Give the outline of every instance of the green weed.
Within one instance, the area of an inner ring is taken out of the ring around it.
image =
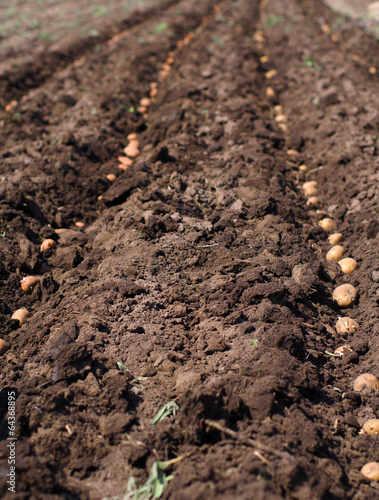
[[[180,411],[180,407],[178,405],[175,401],[171,401],[168,403],[159,410],[154,418],[149,422],[153,425],[156,425],[161,421],[168,416],[172,415],[175,416],[177,411]]]
[[[283,16],[279,16],[271,15],[271,17],[270,15],[266,21],[265,20],[265,25],[268,26],[272,26],[276,24],[280,23],[284,21],[284,17]]]
[[[167,22],[160,22],[155,28],[155,33],[160,33],[164,32],[167,28],[168,26]]]
[[[95,8],[92,13],[92,15],[96,18],[98,18],[106,16],[109,12],[109,8],[107,7],[95,7]]]

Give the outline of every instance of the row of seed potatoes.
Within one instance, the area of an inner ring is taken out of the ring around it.
[[[342,233],[337,232],[337,224],[332,218],[325,218],[319,221],[319,225],[326,231],[331,233],[327,239],[332,246],[326,254],[326,261],[336,260],[343,273],[348,274],[354,273],[358,266],[356,260],[350,257],[346,257],[346,248],[340,243],[344,241]],[[341,309],[346,309],[352,307],[356,302],[358,295],[357,290],[351,284],[344,284],[337,287],[333,293],[333,299]],[[377,377],[370,373],[363,373],[354,380],[353,387],[354,391],[360,392],[366,387],[370,387],[375,390],[379,389],[379,381]],[[347,316],[338,318],[335,327],[338,334],[355,333],[359,328],[358,323],[353,319]],[[307,205],[318,205],[317,192],[317,181],[308,181],[303,184],[304,195],[308,198]],[[379,481],[379,462],[369,462],[362,467],[361,472],[364,476],[371,480]],[[371,435],[375,435],[379,434],[379,419],[370,419],[364,423],[361,433]],[[345,349],[351,349],[345,345],[337,349],[334,354],[339,355],[343,355]]]
[[[195,32],[190,32],[185,35],[183,39],[177,42],[175,50],[169,52],[166,60],[158,74],[158,82],[151,82],[149,96],[141,98],[137,111],[142,114],[145,119],[147,119],[149,106],[154,102],[158,93],[159,84],[168,76],[172,69],[173,64],[178,55],[178,52],[190,43],[191,39],[195,36]],[[137,134],[133,132],[127,136],[128,145],[123,148],[124,155],[118,157],[119,165],[119,169],[125,171],[132,165],[134,160],[140,155],[140,144],[137,137]],[[30,295],[41,280],[41,276],[26,276],[20,281],[22,290]],[[20,308],[14,312],[11,318],[19,328],[27,321],[30,313],[26,308]],[[210,19],[219,12],[226,0],[223,0],[214,7],[212,14],[205,16],[197,30],[199,32],[203,30],[207,25]],[[50,239],[43,241],[40,247],[41,254],[46,251],[53,252],[56,248],[56,242]],[[6,353],[10,346],[6,341],[0,338],[0,356]],[[107,44],[114,44],[120,39],[127,35],[126,30],[111,39]],[[109,172],[106,176],[110,182],[114,182],[117,178],[115,174]],[[77,222],[74,224],[79,228],[83,228],[85,223]],[[17,100],[7,107],[10,108],[17,104]],[[65,229],[57,229],[56,232],[58,234]],[[46,271],[50,270],[48,265]],[[100,200],[102,195],[97,198]],[[79,60],[74,63],[78,64]]]
[[[41,276],[25,276],[20,282],[21,289],[27,294],[31,294],[35,288],[40,282],[42,278]],[[14,324],[18,327],[22,326],[26,322],[29,315],[29,311],[25,308],[18,309],[12,314],[11,319],[14,320]],[[40,248],[40,252],[42,256],[46,251],[53,252],[56,248],[56,242],[52,239],[46,239],[41,243]],[[6,353],[10,346],[4,339],[0,339],[0,356]],[[46,272],[50,270],[50,267],[45,264],[43,268]]]
[[[177,55],[177,52],[187,45],[194,36],[194,32],[188,32],[182,40],[178,41],[175,50],[169,52],[166,60],[163,64],[158,74],[158,82],[151,82],[149,96],[141,98],[137,110],[147,121],[149,107],[155,100],[158,93],[159,84],[168,76],[172,69],[173,64]],[[132,132],[127,136],[128,144],[123,150],[124,155],[118,157],[119,167],[122,171],[125,171],[132,166],[133,162],[140,154],[140,145],[136,133]],[[116,175],[111,173],[106,176],[109,181],[112,182],[116,181]],[[201,24],[200,28],[204,28],[207,24],[210,16],[204,18]],[[114,37],[111,42],[114,43],[124,35],[120,37]],[[216,6],[214,9],[214,13],[216,13],[220,7]],[[97,198],[101,200],[103,196],[101,195]]]
[[[336,222],[332,218],[326,217],[319,221],[319,225],[329,234],[328,241],[331,246],[326,255],[326,261],[336,260],[343,273],[349,275],[357,269],[358,265],[355,259],[346,255],[347,251],[343,244],[343,234],[339,232]],[[357,301],[358,293],[355,287],[349,284],[344,284],[337,287],[333,293],[333,299],[341,309],[347,309],[353,306]],[[317,196],[318,190],[318,183],[314,179],[303,183],[302,188],[307,204],[310,208],[316,208],[321,204]],[[370,387],[375,390],[379,389],[379,379],[371,373],[363,373],[354,380],[353,387],[354,391],[360,392],[366,387]],[[346,316],[338,318],[335,327],[338,334],[355,333],[359,328],[358,322],[351,318]],[[366,478],[379,482],[379,462],[370,462],[361,467],[361,472]],[[277,69],[268,69],[265,73],[265,78],[271,85],[267,85],[265,92],[268,100],[275,101],[276,93],[272,85],[274,79],[277,75]],[[273,107],[274,119],[280,129],[285,133],[287,132],[287,117],[284,113],[281,105],[277,104]],[[360,433],[371,435],[379,435],[379,419],[371,419],[365,422]],[[253,39],[258,50],[263,50],[264,38],[262,32],[257,30],[254,35]],[[346,351],[352,349],[347,345],[342,345],[333,352],[337,356],[343,356]],[[265,65],[270,61],[268,55],[262,55],[259,61]],[[298,167],[300,172],[309,174],[307,166],[303,164]],[[291,156],[297,156],[300,152],[288,149],[287,154]]]

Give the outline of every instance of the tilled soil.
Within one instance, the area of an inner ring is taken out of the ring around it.
[[[378,299],[379,268],[375,249],[378,242],[378,106],[377,45],[356,23],[342,20],[316,0],[221,1],[205,0],[159,1],[147,3],[104,28],[96,44],[72,38],[58,54],[32,46],[36,64],[12,58],[0,78],[2,94],[1,128],[0,273],[2,337],[11,347],[1,358],[0,491],[2,498],[123,498],[131,475],[141,486],[155,461],[171,461],[167,474],[172,475],[162,499],[374,499],[379,497],[379,485],[360,474],[361,466],[378,458],[378,437],[359,433],[363,423],[379,415],[378,394],[370,387],[356,393],[351,383],[363,372],[379,375]],[[358,261],[358,269],[347,276],[335,261],[327,261],[328,233],[317,224],[324,217],[334,218],[348,255]],[[16,393],[16,495],[9,491],[8,393]],[[333,289],[346,282],[356,287],[360,296],[351,309],[341,310],[332,300]],[[130,133],[137,133],[141,153],[125,171],[117,167]],[[339,316],[349,316],[359,322],[358,332],[337,335],[335,325]],[[318,181],[318,206],[309,205],[300,186],[307,180]],[[161,407],[174,400],[180,409],[154,426],[150,423]],[[31,294],[22,292],[19,280],[28,275],[41,277]],[[158,93],[148,109],[138,111],[141,99],[147,97],[158,81]],[[30,312],[22,327],[10,315],[22,306]],[[39,251],[45,238],[56,240],[56,250]],[[333,352],[344,343],[351,347],[341,357]],[[113,183],[105,176],[115,174]]]

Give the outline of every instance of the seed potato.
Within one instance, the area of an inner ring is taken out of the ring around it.
[[[340,308],[347,308],[353,306],[356,301],[358,294],[357,290],[353,286],[349,284],[339,285],[334,291],[333,294],[333,300],[338,304]]]
[[[343,246],[339,245],[335,245],[327,252],[326,256],[326,260],[330,261],[333,260],[339,261],[344,254],[345,253],[345,249]]]
[[[317,192],[317,181],[307,181],[309,182],[305,182],[302,186],[302,188],[304,191],[305,196],[308,197],[314,196]]]
[[[9,348],[9,344],[5,341],[2,339],[0,339],[0,355],[3,355]]]
[[[318,206],[319,204],[319,199],[315,196],[313,196],[309,198],[306,203],[308,207],[309,206]]]
[[[279,115],[283,114],[283,109],[281,105],[275,105],[273,109],[275,114]]]
[[[353,351],[349,345],[345,344],[337,348],[334,352],[335,355],[339,356],[343,356],[349,352],[353,352]]]
[[[142,98],[140,101],[140,106],[147,107],[150,105],[150,99],[148,98]]]
[[[133,160],[125,156],[119,156],[118,158],[119,162],[127,167],[132,165],[133,161]]]
[[[338,334],[354,333],[358,330],[359,326],[358,323],[354,320],[348,317],[342,317],[340,318],[339,318],[335,326],[336,330]]]
[[[137,157],[140,153],[139,149],[138,148],[138,141],[134,141],[133,139],[124,149],[124,152],[128,157],[133,158]]]
[[[326,231],[329,232],[336,231],[337,227],[337,225],[335,221],[333,219],[329,218],[325,218],[319,221],[319,225]]]
[[[338,261],[338,263],[341,268],[342,272],[346,274],[350,274],[351,273],[357,269],[357,262],[353,259],[348,257]]]
[[[343,240],[342,235],[342,233],[332,233],[328,238],[329,243],[332,245],[334,245],[338,243]]]
[[[53,249],[57,248],[56,247],[56,243],[54,240],[50,239],[47,239],[43,241],[41,245],[40,250],[42,252],[50,248]]]
[[[362,391],[364,387],[370,387],[374,389],[375,390],[379,389],[379,381],[376,376],[373,375],[369,373],[364,373],[356,378],[353,385],[354,391],[358,392]]]
[[[275,121],[279,123],[287,122],[287,116],[283,114],[282,114],[275,116]]]
[[[37,276],[27,276],[22,279],[20,283],[21,283],[21,287],[24,292],[27,293],[32,293],[32,292],[38,283],[40,282],[41,278]]]
[[[366,434],[371,435],[375,435],[379,434],[379,419],[371,419],[367,421],[366,421],[362,428],[363,432]]]
[[[269,80],[273,78],[277,75],[277,70],[273,69],[268,71],[267,71],[265,75],[266,79]]]
[[[16,320],[18,320],[21,327],[23,323],[24,324],[29,314],[29,313],[26,308],[21,308],[17,310],[16,310],[11,317],[11,319]]]
[[[379,482],[379,463],[377,462],[371,462],[366,464],[361,468],[361,472],[366,478]]]

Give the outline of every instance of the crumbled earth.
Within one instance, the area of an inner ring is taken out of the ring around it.
[[[0,298],[1,336],[10,346],[0,358],[0,494],[2,498],[90,499],[123,498],[131,475],[139,486],[146,481],[154,461],[171,461],[166,473],[173,476],[161,497],[174,500],[229,499],[374,499],[379,497],[379,485],[360,474],[362,465],[378,459],[378,437],[359,433],[364,421],[379,416],[378,396],[373,389],[353,392],[353,380],[365,371],[379,376],[378,338],[379,266],[377,261],[379,184],[378,159],[379,102],[377,42],[368,36],[358,22],[342,19],[317,0],[222,0],[160,0],[146,3],[98,26],[99,37],[65,37],[59,50],[46,48],[46,40],[31,44],[29,53],[6,52],[0,74]],[[335,219],[347,253],[358,262],[358,270],[344,275],[335,261],[326,261],[329,234],[317,224],[324,216]],[[8,393],[16,393],[16,493],[8,492]],[[346,282],[358,289],[359,299],[351,309],[341,310],[332,300],[333,289]],[[141,153],[125,171],[117,167],[129,133],[137,133]],[[308,206],[301,185],[308,180],[318,181],[319,206]],[[338,335],[334,327],[339,316],[350,316],[359,323],[359,331]],[[150,423],[160,408],[174,400],[180,409],[154,426]],[[157,95],[147,112],[137,110],[141,99],[148,96],[153,82],[159,82]],[[30,294],[23,293],[19,281],[29,274],[42,278]],[[10,315],[22,306],[30,312],[22,327]],[[45,238],[56,240],[57,249],[39,250]],[[168,57],[174,58],[167,77],[160,72]],[[351,347],[341,356],[332,355],[344,343]]]

